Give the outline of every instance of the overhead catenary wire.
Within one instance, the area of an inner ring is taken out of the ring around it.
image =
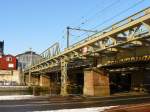
[[[105,7],[94,14],[89,18],[82,22],[77,26],[75,27],[81,27],[81,25],[84,25],[89,22],[93,20],[95,16],[96,16],[103,13],[107,10],[120,2],[122,0],[115,0],[117,1],[113,2]]]
[[[102,9],[98,11],[90,17],[91,18],[86,19],[74,28],[79,28],[83,25],[84,25],[90,21],[96,16],[99,14],[103,14],[102,13],[106,11],[104,10],[107,10],[121,1],[122,0],[115,0],[117,1],[113,2]],[[65,28],[63,31],[63,37],[62,35],[63,39],[65,37],[64,34]],[[82,16],[81,19],[86,18]],[[85,15],[90,14],[88,13],[92,11],[90,11]],[[91,10],[93,10],[92,8]],[[104,1],[103,0],[103,2],[104,2]]]
[[[80,21],[81,21],[82,24],[82,20],[88,15],[90,14],[88,13],[93,13],[93,9],[94,10],[95,7],[99,7],[97,4],[94,6],[94,8],[92,8],[89,9],[86,14],[85,14],[79,18],[78,18],[77,22]],[[102,4],[107,0],[103,0],[101,3]],[[75,24],[75,22],[73,23],[70,25]],[[78,24],[77,26],[79,26]],[[79,22],[79,24],[80,24],[80,23]]]
[[[134,4],[130,7],[129,7],[126,9],[122,11],[117,14],[106,20],[102,23],[98,25],[91,29],[94,29],[104,24],[109,21],[113,20],[115,17],[119,16],[133,8],[144,2],[146,0],[140,0],[140,1]]]
[[[115,0],[117,1],[113,2],[110,4],[106,6],[105,7],[94,14],[89,18],[87,19],[83,22],[82,22],[77,26],[74,28],[79,28],[83,26],[81,25],[84,25],[89,22],[93,20],[94,18],[95,17],[99,15],[97,14],[101,14],[101,15],[105,12],[107,12],[105,11],[111,8],[117,4],[120,3],[121,0]],[[89,34],[87,33],[89,32],[85,32],[84,34],[88,34],[89,37]],[[82,37],[80,35],[78,36],[75,37]],[[91,30],[90,28],[89,30]],[[72,35],[74,36],[76,35]]]
[[[100,24],[95,26],[96,27],[94,27],[89,30],[94,30],[100,26],[104,25],[106,23],[111,21],[117,17],[128,11],[133,8],[144,2],[146,0],[141,0],[137,2],[131,6],[122,11],[111,17],[104,21]],[[86,32],[82,34],[77,37],[81,37],[85,35],[86,34],[88,33]]]

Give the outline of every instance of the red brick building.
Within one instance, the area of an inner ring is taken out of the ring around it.
[[[11,55],[3,55],[5,56],[1,56],[0,59],[0,70],[16,70],[17,68],[17,61],[16,57],[15,57]]]

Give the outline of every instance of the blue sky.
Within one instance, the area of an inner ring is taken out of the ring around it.
[[[38,53],[40,53],[54,43],[59,42],[62,48],[66,47],[66,41],[65,36],[66,30],[64,29],[68,26],[77,27],[79,24],[84,23],[79,27],[86,29],[91,29],[109,19],[113,17],[113,18],[102,25],[92,30],[100,30],[124,18],[149,6],[150,6],[150,0],[143,0],[143,2],[121,14],[117,16],[114,16],[132,6],[142,0],[0,0],[0,39],[5,41],[5,54],[11,54],[15,55],[23,52],[29,50],[30,46],[31,48]],[[84,37],[78,37],[84,32],[80,32],[71,31],[72,35],[76,35],[71,37],[71,44],[76,42],[82,39],[88,35],[84,35]]]

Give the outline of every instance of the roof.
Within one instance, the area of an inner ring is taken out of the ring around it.
[[[16,57],[23,56],[21,55],[31,54],[32,52],[32,55],[36,55],[41,56],[35,52],[31,51],[26,51],[26,52],[16,55]]]
[[[3,57],[9,57],[7,56],[16,57],[10,54],[6,54],[8,55],[3,55]]]

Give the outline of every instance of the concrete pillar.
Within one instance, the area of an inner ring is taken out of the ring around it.
[[[21,85],[25,85],[25,76],[24,72],[21,72],[22,76],[21,74]]]
[[[50,80],[49,76],[47,76],[43,74],[41,74],[40,77],[40,84],[38,84],[42,87],[50,87]]]
[[[33,74],[31,78],[31,84],[35,86],[38,86],[40,82],[40,80],[39,76]]]
[[[85,69],[84,72],[84,87],[83,94],[87,96],[106,96],[110,95],[109,80],[109,79],[108,75],[104,73],[105,72],[99,70],[95,68],[96,69]]]
[[[29,77],[28,79],[29,75],[25,74],[24,77],[24,81],[25,85],[28,85],[28,81]]]
[[[43,77],[44,76],[40,75],[40,81],[39,85],[42,86],[43,86]]]
[[[67,78],[68,80],[67,73],[67,65],[68,63],[66,59],[62,59],[61,62],[61,95],[63,96],[67,96],[68,95],[67,88]]]
[[[25,83],[27,86],[31,86],[31,75],[27,74],[24,76]],[[29,77],[30,76],[30,78]],[[30,80],[30,81],[29,80]],[[29,83],[30,82],[30,83]]]

